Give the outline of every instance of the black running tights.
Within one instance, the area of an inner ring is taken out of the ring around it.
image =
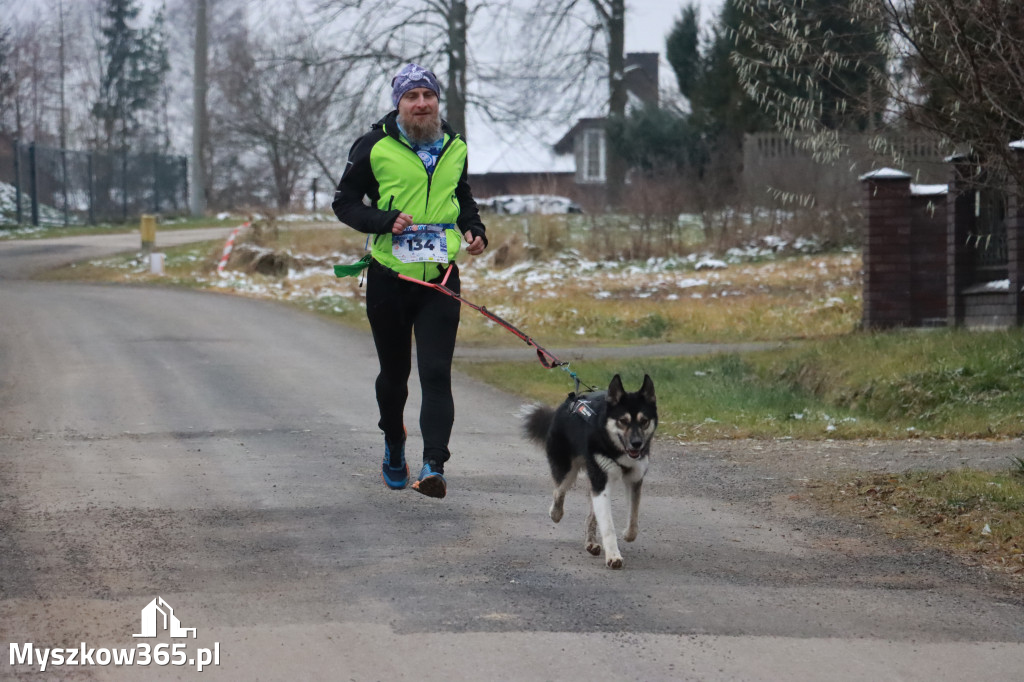
[[[460,303],[447,295],[426,286],[402,280],[390,274],[381,266],[374,264],[368,270],[366,299],[367,311],[380,366],[375,386],[380,416],[379,426],[390,443],[399,443],[404,437],[404,409],[408,394],[408,380],[411,369],[411,339],[415,334],[418,371],[422,394],[419,424],[423,440],[423,460],[443,464],[450,456],[448,446],[454,420],[454,404],[451,387],[451,367],[460,315]],[[457,294],[461,291],[457,267],[453,267],[446,286]]]

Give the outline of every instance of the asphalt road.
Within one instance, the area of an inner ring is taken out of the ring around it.
[[[386,490],[378,477],[381,446],[372,391],[376,362],[368,336],[285,306],[224,295],[155,288],[30,281],[36,269],[135,245],[132,237],[0,242],[0,638],[5,642],[0,679],[516,680],[1014,680],[1024,671],[1024,601],[997,577],[789,501],[794,482],[759,463],[736,464],[725,446],[658,442],[643,501],[637,542],[622,544],[625,570],[613,572],[583,550],[585,495],[582,481],[567,499],[565,518],[556,526],[547,517],[551,486],[541,454],[521,439],[515,417],[519,400],[458,375],[455,380],[457,418],[446,500]],[[198,637],[143,639],[143,608],[159,595]],[[186,645],[163,653],[186,665],[101,666],[102,651],[160,643]],[[26,646],[92,650],[93,666],[11,664]],[[418,387],[413,383],[407,420],[412,453],[417,439]],[[218,665],[194,672],[202,648],[218,652]],[[622,524],[622,495],[612,503]]]

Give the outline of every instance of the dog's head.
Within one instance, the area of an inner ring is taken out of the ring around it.
[[[632,459],[638,459],[647,454],[658,423],[654,385],[650,377],[646,374],[639,392],[628,392],[624,390],[620,376],[616,373],[609,386],[606,397],[607,414],[606,429],[614,442]]]

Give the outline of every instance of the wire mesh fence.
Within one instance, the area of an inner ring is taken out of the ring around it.
[[[151,153],[130,153],[64,150],[33,144],[13,144],[0,146],[0,225],[81,225],[134,220],[143,213],[171,215],[186,213],[188,209],[188,170],[186,157]]]

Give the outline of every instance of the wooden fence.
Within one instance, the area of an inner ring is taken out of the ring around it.
[[[744,137],[742,183],[747,200],[757,204],[768,198],[786,195],[791,199],[811,200],[819,206],[841,205],[858,201],[862,195],[857,177],[876,168],[891,167],[907,172],[916,184],[943,184],[948,181],[949,165],[943,160],[951,152],[941,149],[938,138],[924,134],[907,134],[889,140],[889,154],[872,149],[872,137],[867,134],[853,134],[840,136],[841,152],[838,158],[827,163],[817,161],[806,147],[809,137],[788,138],[779,132],[748,134]]]

